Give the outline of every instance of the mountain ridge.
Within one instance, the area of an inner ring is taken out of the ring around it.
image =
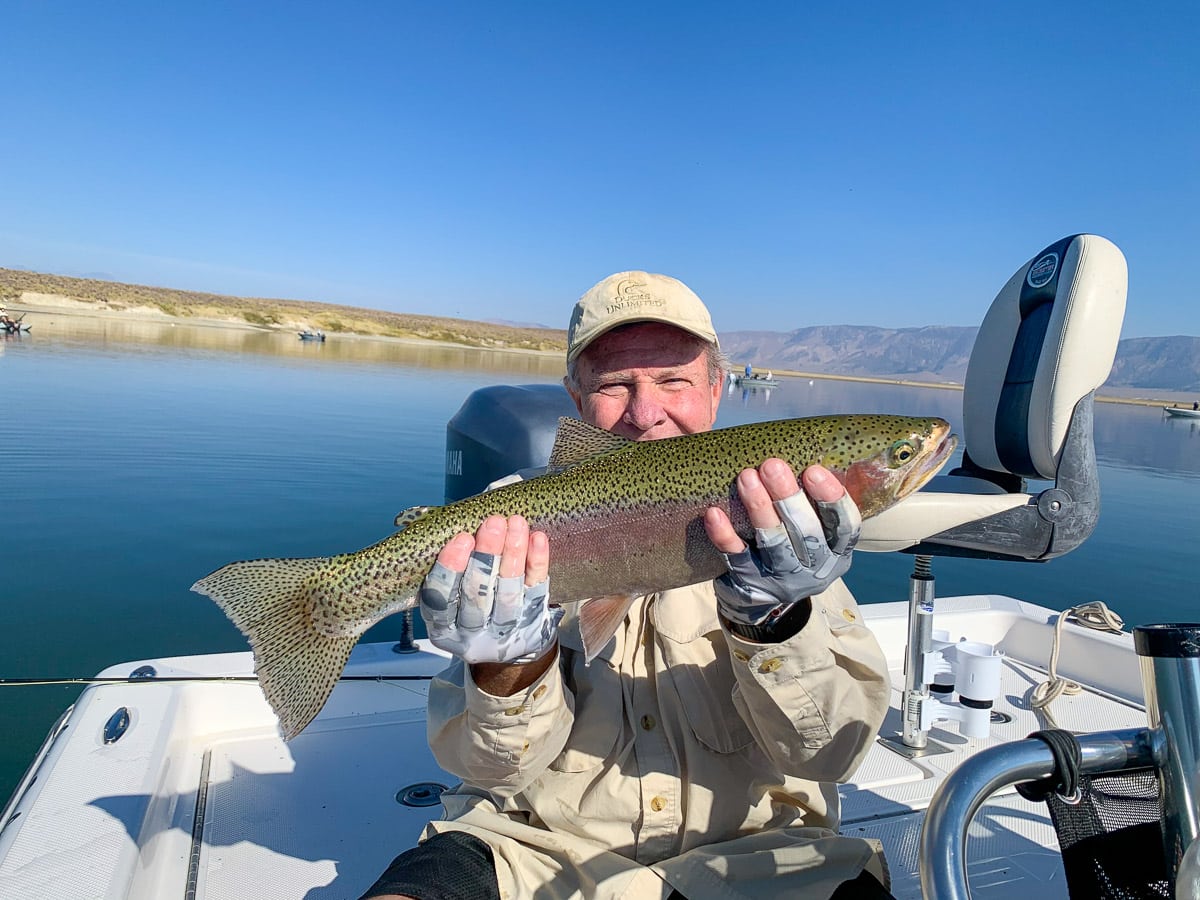
[[[898,377],[914,381],[936,381],[962,383],[978,326],[926,326],[903,328],[852,325],[811,326],[787,332],[753,331],[731,331],[720,334],[722,348],[739,369],[748,362],[760,369],[780,369],[864,377]],[[1200,392],[1200,337],[1178,336],[1129,338],[1119,341],[1108,387]]]

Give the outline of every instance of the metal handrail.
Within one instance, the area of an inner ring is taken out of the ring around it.
[[[935,793],[926,814],[920,838],[920,876],[923,895],[928,900],[969,900],[966,848],[968,826],[977,811],[993,793],[1012,784],[1047,777],[1053,772],[1054,762],[1049,746],[1039,739],[1025,739],[986,749],[967,759],[943,781]],[[1152,766],[1160,758],[1164,738],[1158,729],[1138,728],[1078,735],[1081,754],[1080,772],[1091,774]]]

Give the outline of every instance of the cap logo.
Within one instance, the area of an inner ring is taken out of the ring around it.
[[[606,312],[610,315],[650,305],[659,307],[665,305],[665,301],[646,290],[646,283],[631,279],[627,279],[618,283],[616,287],[616,295],[606,308]]]

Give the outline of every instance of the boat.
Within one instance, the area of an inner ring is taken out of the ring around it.
[[[1048,807],[1014,790],[1017,783],[1060,776],[1053,747],[1028,735],[1045,727],[1050,713],[1062,728],[1074,731],[1084,774],[1152,770],[1164,792],[1152,825],[1169,847],[1189,850],[1163,862],[1181,882],[1196,876],[1198,717],[1188,700],[1200,694],[1200,626],[1145,626],[1131,635],[1109,610],[1092,605],[1062,613],[1001,594],[935,597],[933,576],[940,556],[1033,562],[1068,553],[1088,537],[1100,511],[1092,423],[1094,392],[1109,374],[1123,315],[1126,279],[1121,251],[1100,237],[1078,234],[1052,245],[1020,268],[994,302],[1013,312],[1030,299],[1088,305],[1088,314],[1054,316],[1063,333],[1047,334],[1036,369],[1047,382],[1037,401],[1061,413],[1055,435],[1015,428],[999,390],[1013,357],[1026,351],[1020,315],[987,316],[963,391],[966,450],[962,466],[865,524],[859,550],[909,553],[915,558],[906,601],[866,603],[859,610],[885,652],[893,683],[890,712],[859,770],[840,790],[842,832],[883,842],[895,898],[1064,897],[1066,871]],[[256,681],[250,651],[134,661],[102,670],[52,729],[0,818],[0,897],[46,897],[338,898],[359,896],[440,811],[439,793],[457,780],[437,766],[425,738],[425,705],[429,682],[448,662],[445,654],[407,632],[399,642],[359,644],[325,707],[302,733],[286,743]],[[544,463],[557,418],[575,407],[556,385],[486,387],[471,394],[447,427],[446,500],[477,492],[498,475]],[[1025,479],[994,457],[997,433],[1028,442],[1029,462],[1052,487],[1027,494]],[[1070,378],[1057,368],[1070,359]]]
[[[1190,408],[1163,407],[1163,411],[1170,417],[1193,419],[1200,419],[1200,409]]]
[[[735,385],[750,388],[774,388],[779,386],[780,382],[773,377],[754,375],[733,375],[732,380]]]
[[[298,332],[299,340],[306,341],[325,342],[326,337],[323,331],[317,331],[315,332],[306,330],[304,331]]]
[[[0,330],[7,334],[18,334],[23,332],[28,333],[32,326],[22,324],[25,313],[14,319],[3,313],[0,313]]]

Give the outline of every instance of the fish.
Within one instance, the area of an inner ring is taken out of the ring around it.
[[[359,637],[378,620],[417,606],[419,589],[442,547],[459,532],[473,533],[487,517],[520,515],[549,538],[551,603],[578,603],[586,654],[591,658],[608,642],[635,597],[710,580],[727,571],[724,556],[710,543],[702,523],[708,506],[721,507],[745,541],[755,533],[734,486],[738,473],[774,456],[787,461],[797,473],[815,462],[829,468],[844,485],[865,518],[878,514],[920,488],[947,460],[958,442],[944,419],[865,414],[775,420],[638,443],[570,417],[560,419],[546,474],[512,483],[446,505],[412,507],[396,517],[397,532],[359,551],[323,557],[247,560],[228,564],[195,582],[191,589],[212,599],[249,641],[261,690],[276,714],[285,740],[299,734],[325,705]]]

